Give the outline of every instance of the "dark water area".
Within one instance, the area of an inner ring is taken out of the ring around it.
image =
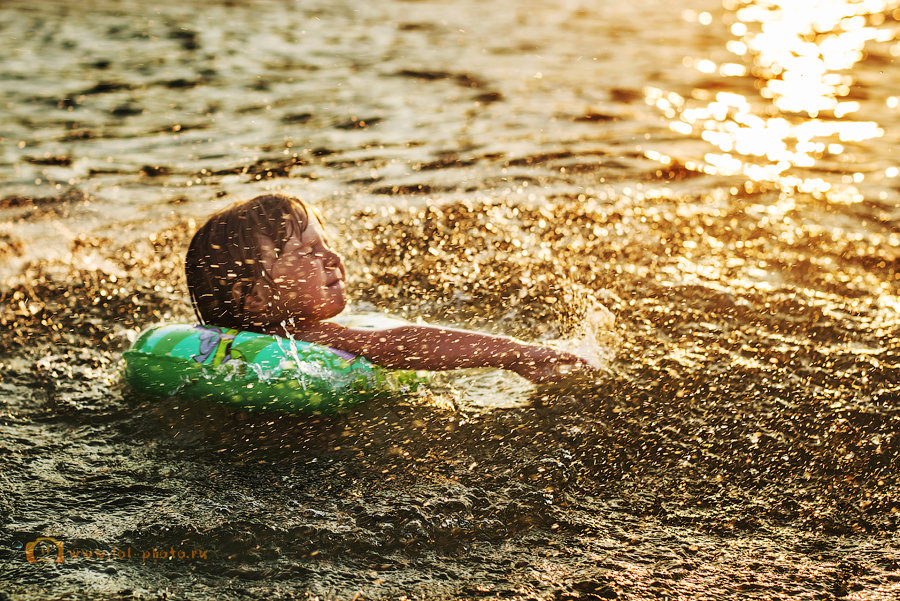
[[[610,2],[395,1],[376,3],[257,1],[57,2],[12,0],[0,4],[0,456],[0,599],[212,598],[327,599],[900,599],[900,172],[894,149],[900,141],[900,2],[713,0]],[[140,397],[122,383],[120,354],[145,326],[192,318],[181,266],[189,236],[206,214],[266,190],[297,195],[316,206],[347,265],[352,307],[577,347],[605,364],[598,378],[536,388],[500,373],[476,370],[440,375],[425,392],[371,402],[333,417],[246,414],[212,404]]]

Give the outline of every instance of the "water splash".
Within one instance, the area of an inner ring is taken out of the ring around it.
[[[617,339],[615,332],[615,317],[613,313],[597,300],[591,300],[583,318],[575,326],[574,332],[569,336],[549,341],[549,345],[560,350],[572,353],[582,358],[592,367],[599,370],[607,369],[615,356],[615,350]]]

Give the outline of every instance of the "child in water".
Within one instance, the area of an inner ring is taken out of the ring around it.
[[[527,344],[509,338],[449,328],[410,324],[383,330],[349,328],[327,321],[346,307],[345,284],[346,273],[341,257],[328,246],[319,217],[298,199],[281,195],[263,195],[215,213],[194,235],[186,255],[186,278],[195,312],[202,323],[264,333],[322,344],[367,358],[386,368],[428,370],[486,367],[508,369],[536,383],[560,380],[572,372],[591,369],[579,356],[545,347]]]

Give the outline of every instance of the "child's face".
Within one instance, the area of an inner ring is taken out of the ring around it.
[[[318,219],[311,218],[307,227],[300,236],[295,235],[286,242],[281,252],[277,253],[273,242],[266,238],[262,239],[263,258],[269,278],[275,287],[274,294],[270,294],[268,310],[277,318],[292,317],[309,321],[318,321],[332,317],[341,312],[346,305],[344,289],[345,269],[340,256],[330,249],[324,238],[324,233]]]

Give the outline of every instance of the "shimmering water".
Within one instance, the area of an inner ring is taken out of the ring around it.
[[[139,597],[650,599],[896,599],[899,595],[900,317],[900,171],[894,153],[900,134],[900,3],[896,0],[709,0],[610,2],[395,1],[375,3],[259,1],[9,2],[0,5],[0,329],[0,585],[15,599]],[[180,262],[195,224],[217,208],[268,189],[300,196],[317,206],[347,263],[354,306],[578,348],[607,366],[599,379],[537,389],[493,371],[445,374],[423,395],[372,404],[333,419],[248,416],[218,407],[136,397],[120,383],[118,356],[141,328],[159,321],[191,318]],[[47,540],[27,562],[28,544],[43,536],[62,542],[67,560],[53,564]]]

